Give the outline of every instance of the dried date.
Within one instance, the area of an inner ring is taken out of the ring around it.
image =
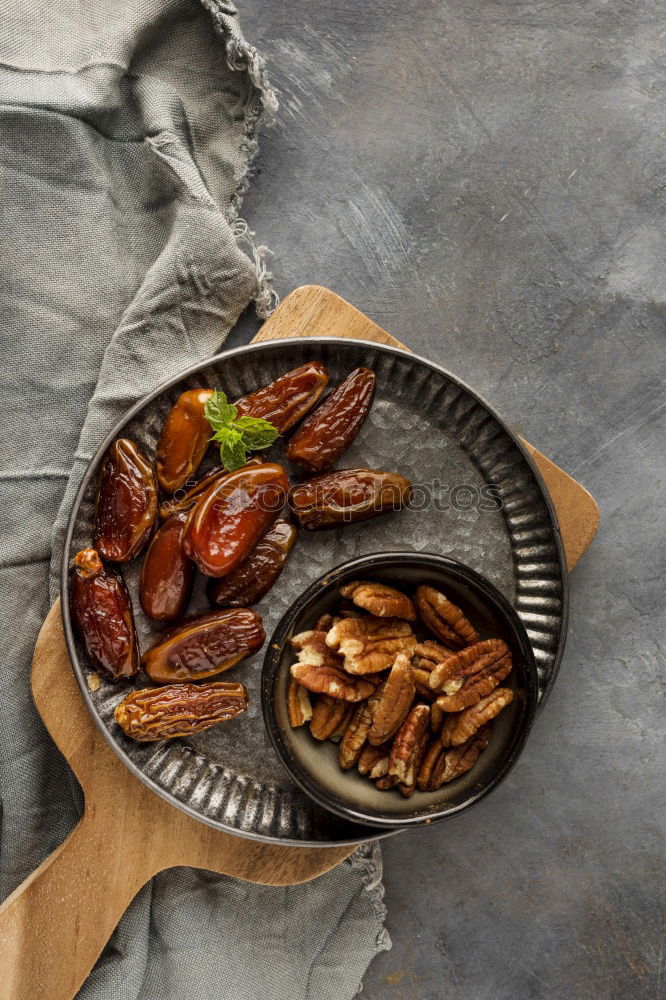
[[[348,469],[322,475],[291,489],[289,496],[289,506],[302,527],[308,530],[324,529],[367,520],[405,507],[411,497],[411,485],[405,477],[395,473],[365,469]]]
[[[278,520],[263,536],[247,558],[234,572],[220,579],[211,579],[207,586],[208,599],[213,606],[222,607],[246,607],[257,603],[271,588],[282,571],[296,539],[297,531],[296,527],[285,520]]]
[[[331,467],[349,447],[358,433],[369,412],[373,400],[376,380],[373,372],[366,368],[358,368],[348,375],[304,421],[289,441],[286,450],[287,457],[311,472],[322,472]]]
[[[204,731],[245,711],[248,704],[247,691],[241,683],[213,682],[199,685],[186,683],[133,691],[116,708],[114,714],[116,722],[130,738],[140,742],[149,742],[187,736]]]
[[[247,609],[234,609],[225,611],[215,611],[194,616],[164,632],[155,644],[146,651],[141,659],[144,672],[156,683],[163,684],[196,680],[212,676],[227,670],[244,658],[256,651],[264,643],[265,635],[261,617],[254,611]]]
[[[124,563],[136,557],[148,541],[156,518],[157,506],[157,488],[152,465],[134,442],[126,438],[120,438],[112,443],[105,454],[100,469],[93,532],[93,545],[103,559],[113,562]]]
[[[210,389],[193,389],[182,393],[166,416],[156,450],[156,471],[159,484],[165,492],[172,493],[181,488],[196,472],[207,450],[211,436],[211,428],[204,414],[205,405],[215,392]]]
[[[234,401],[238,416],[249,416],[262,418],[269,421],[282,434],[301,420],[320,398],[328,382],[328,373],[326,367],[318,362],[309,362],[281,376],[273,382],[252,393]]]
[[[162,524],[152,539],[143,562],[140,580],[139,595],[142,608],[149,618],[159,621],[175,621],[184,614],[191,592],[194,575],[194,566],[183,550],[184,531],[187,521],[187,514],[183,512],[175,514]]]
[[[231,472],[221,465],[217,465],[195,481],[185,483],[186,489],[182,488],[176,491],[175,495],[161,504],[159,510],[159,516],[161,520],[165,520],[175,513],[190,511],[203,497],[206,492],[215,484],[232,474]],[[246,462],[242,468],[263,464],[264,460],[261,456],[251,456]]]
[[[92,665],[114,681],[130,679],[137,674],[139,667],[139,652],[130,597],[122,578],[117,571],[104,566],[97,552],[89,548],[81,551],[75,555],[71,563],[70,590],[70,606],[74,626],[84,645]]]
[[[272,462],[255,466],[242,468],[222,479],[208,491],[192,510],[185,531],[184,550],[204,574],[213,577],[223,577],[236,570],[249,554],[267,528],[277,517],[284,503],[289,484],[283,467]]]

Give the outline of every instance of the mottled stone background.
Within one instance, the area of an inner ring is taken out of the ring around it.
[[[571,577],[571,625],[560,678],[519,765],[494,797],[460,818],[392,840],[384,848],[389,925],[395,948],[376,959],[365,980],[366,1000],[653,1000],[662,995],[661,924],[664,762],[664,426],[666,247],[663,210],[665,4],[659,0],[547,0],[531,3],[494,0],[340,0],[284,0],[276,5],[247,0],[241,6],[244,31],[268,58],[282,104],[276,128],[265,136],[244,214],[273,252],[274,281],[281,295],[306,282],[324,283],[351,301],[416,351],[446,365],[481,391],[522,434],[584,483],[601,505],[599,537]],[[246,316],[229,345],[247,342],[257,324]]]

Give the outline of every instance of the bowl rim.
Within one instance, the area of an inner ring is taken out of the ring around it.
[[[262,711],[267,732],[275,750],[291,777],[305,794],[318,805],[340,817],[357,823],[393,831],[441,821],[468,810],[492,793],[506,778],[517,762],[525,747],[534,722],[539,701],[538,675],[533,650],[525,628],[516,610],[503,594],[482,574],[456,559],[427,551],[394,550],[367,554],[344,561],[323,574],[296,598],[279,621],[267,643],[262,672],[261,689]],[[525,706],[508,752],[487,785],[471,794],[465,801],[451,807],[398,816],[387,813],[366,812],[346,804],[335,795],[322,788],[312,778],[312,772],[292,755],[278,723],[273,694],[283,648],[299,615],[325,590],[329,590],[350,573],[371,578],[372,567],[398,566],[413,563],[446,570],[478,590],[489,599],[518,639],[527,677]]]

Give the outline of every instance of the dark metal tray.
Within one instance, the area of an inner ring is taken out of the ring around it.
[[[540,476],[526,450],[491,407],[460,380],[438,366],[404,351],[363,341],[328,337],[258,343],[226,352],[181,374],[135,405],[102,444],[90,464],[73,505],[65,545],[61,584],[66,594],[68,561],[76,550],[90,544],[98,464],[110,442],[120,434],[131,437],[153,455],[164,416],[182,390],[202,385],[223,389],[232,400],[308,360],[322,360],[328,367],[334,384],[359,364],[373,369],[377,377],[376,399],[367,422],[340,465],[382,468],[406,474],[416,487],[409,510],[334,531],[302,533],[278,583],[259,605],[268,636],[290,603],[316,578],[345,559],[380,550],[426,550],[455,557],[488,577],[517,609],[530,637],[538,667],[541,702],[553,684],[563,649],[567,615],[567,574],[556,515]],[[113,710],[127,689],[104,681],[97,692],[88,690],[86,657],[72,632],[67,600],[62,601],[65,634],[80,689],[98,727],[124,763],[158,794],[208,825],[259,840],[301,845],[354,843],[377,835],[377,830],[342,821],[313,804],[290,779],[273,751],[264,729],[260,702],[262,652],[234,668],[227,677],[243,681],[249,690],[250,708],[243,716],[191,739],[144,745],[128,740],[113,721]],[[142,614],[137,595],[140,560],[123,571],[133,599],[141,646],[145,648],[160,630]],[[196,586],[189,613],[208,608],[202,586]],[[271,451],[280,460],[281,448]]]

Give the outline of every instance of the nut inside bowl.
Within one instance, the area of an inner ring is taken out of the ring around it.
[[[316,803],[347,819],[380,827],[400,827],[427,823],[450,816],[478,802],[506,777],[524,746],[533,721],[538,699],[537,674],[531,645],[517,612],[487,579],[456,560],[430,553],[414,552],[387,552],[373,554],[343,563],[316,581],[295,601],[279,623],[268,646],[262,676],[262,705],[268,733],[276,750],[294,780]],[[307,725],[290,728],[287,698],[291,665],[297,661],[289,639],[311,627],[322,614],[335,612],[341,603],[340,586],[352,580],[366,580],[386,584],[413,596],[418,586],[425,584],[443,592],[476,626],[480,639],[497,638],[505,640],[513,656],[513,669],[502,685],[513,691],[513,701],[494,719],[490,742],[469,772],[434,791],[415,791],[411,798],[403,798],[396,789],[380,791],[367,777],[361,776],[355,768],[343,772],[338,763],[338,746],[330,741],[320,742],[311,737]]]

